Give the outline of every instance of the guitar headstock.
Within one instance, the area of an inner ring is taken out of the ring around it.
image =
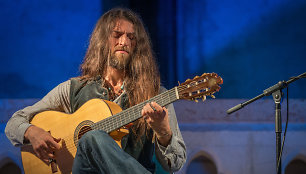
[[[213,94],[219,91],[221,87],[219,85],[223,84],[223,79],[215,73],[205,73],[200,76],[197,76],[192,79],[188,79],[177,87],[178,91],[179,99],[182,99],[193,100],[197,101],[197,99],[203,99],[203,102],[206,98],[206,96],[210,96],[213,98],[215,98]]]

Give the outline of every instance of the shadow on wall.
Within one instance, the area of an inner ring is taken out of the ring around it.
[[[215,162],[209,157],[208,157],[202,153],[195,155],[195,158],[191,160],[191,161],[188,165],[187,169],[186,174],[217,174],[218,172]],[[306,173],[306,157],[302,156],[302,159],[300,155],[298,156],[297,156],[286,165],[285,168],[284,174],[297,174]]]
[[[299,153],[299,151],[296,155],[296,152],[291,152],[291,156],[290,154],[287,159],[286,157],[283,161],[284,168],[283,169],[283,173],[288,174],[295,174],[306,173],[306,158],[305,153]]]
[[[220,92],[219,97],[226,98],[249,98],[257,96],[265,89],[275,84],[281,80],[288,80],[291,76],[296,76],[306,71],[305,67],[306,61],[306,24],[305,20],[306,16],[306,1],[299,6],[294,8],[283,7],[276,12],[279,14],[271,14],[261,17],[260,23],[245,29],[246,32],[239,35],[226,46],[210,57],[205,58],[206,62],[201,67],[196,74],[200,74],[204,70],[207,72],[215,72],[224,78],[224,84]],[[294,98],[306,98],[306,94],[303,89],[306,87],[306,79],[301,79],[289,85],[294,87],[290,95]]]
[[[9,162],[0,167],[0,174],[20,174],[22,173],[20,168],[14,163],[13,162]]]
[[[285,174],[297,174],[306,173],[306,162],[300,159],[295,159],[293,160],[287,165],[285,170]]]
[[[208,154],[209,153],[201,152],[194,156],[194,157],[188,165],[187,167],[186,174],[215,174],[219,173],[216,171],[218,171],[214,161]]]

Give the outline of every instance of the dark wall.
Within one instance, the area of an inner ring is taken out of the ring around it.
[[[101,13],[101,4],[100,0],[91,0],[89,4],[86,0],[60,1],[45,0],[41,1],[31,0],[5,0],[0,2],[0,18],[1,22],[0,33],[0,50],[1,54],[0,75],[0,98],[34,98],[43,96],[55,86],[71,77],[78,75],[79,67],[86,50],[89,37],[96,21]]]
[[[176,0],[159,1],[123,0],[114,1],[108,0],[77,0],[57,1],[45,0],[41,1],[27,0],[5,0],[0,2],[0,49],[1,53],[0,76],[0,98],[39,98],[43,96],[59,83],[79,74],[78,69],[86,50],[90,34],[97,20],[103,12],[115,6],[128,7],[140,14],[152,39],[153,47],[159,63],[163,84],[169,88],[186,79],[207,72],[216,72],[225,79],[221,90],[216,96],[220,98],[250,98],[259,94],[265,89],[281,80],[288,80],[290,76],[298,75],[306,71],[306,20],[306,0],[300,0],[269,0],[247,1],[242,0],[220,1],[198,1]],[[290,97],[295,98],[306,98],[306,94],[303,90],[306,86],[306,80],[302,79],[290,85]]]
[[[306,0],[291,1],[287,0],[268,0],[246,1],[242,0],[220,1],[201,1],[194,2],[179,0],[177,2],[177,27],[178,39],[177,60],[178,78],[182,80],[188,77],[205,72],[215,72],[222,76],[224,80],[224,84],[218,96],[226,98],[249,98],[254,97],[259,94],[265,89],[281,80],[287,80],[292,76],[298,75],[306,71],[306,23],[305,19],[306,15]],[[306,86],[306,78],[292,84],[290,96],[296,98],[305,98],[306,94],[303,90]]]

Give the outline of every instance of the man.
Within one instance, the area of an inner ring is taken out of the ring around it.
[[[130,10],[118,8],[108,11],[98,21],[90,39],[90,43],[81,68],[82,75],[62,83],[49,92],[42,100],[33,105],[16,112],[8,122],[5,131],[7,136],[15,146],[31,142],[34,151],[38,157],[47,163],[55,157],[53,152],[60,148],[59,142],[61,138],[56,138],[41,128],[30,124],[30,120],[38,113],[48,110],[60,111],[67,113],[73,113],[83,104],[90,99],[99,98],[112,101],[120,105],[124,109],[145,101],[154,96],[164,89],[160,87],[160,79],[158,69],[153,55],[149,38],[139,17]],[[79,142],[77,152],[74,161],[72,173],[154,173],[156,167],[152,161],[154,150],[157,159],[165,170],[172,172],[179,170],[186,161],[186,148],[178,127],[173,104],[163,108],[154,101],[145,105],[141,111],[142,117],[134,122],[130,129],[130,133],[122,139],[122,150],[110,136],[103,131],[92,130],[83,135]]]

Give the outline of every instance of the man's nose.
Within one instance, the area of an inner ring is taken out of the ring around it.
[[[119,39],[119,45],[124,46],[129,46],[130,42],[130,41],[126,34],[122,35]]]

